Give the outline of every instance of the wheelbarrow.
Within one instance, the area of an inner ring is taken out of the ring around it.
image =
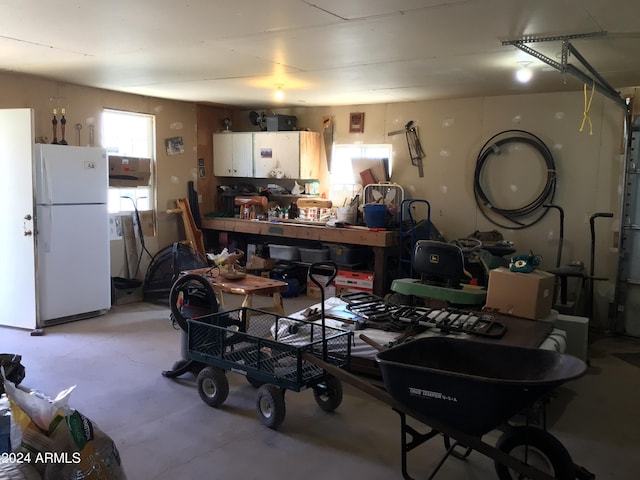
[[[586,364],[576,357],[546,350],[532,349],[450,337],[425,337],[377,353],[377,357],[386,391],[334,366],[324,364],[318,359],[307,358],[320,364],[326,371],[392,407],[401,417],[401,434],[402,474],[404,479],[411,479],[407,465],[407,453],[427,441],[441,434],[444,438],[446,453],[428,477],[433,478],[450,455],[465,459],[474,450],[492,458],[499,479],[525,478],[537,480],[595,478],[587,470],[574,464],[565,446],[546,430],[530,426],[508,426],[508,421],[517,413],[531,406],[553,388],[585,374]],[[481,439],[486,433],[506,425],[506,429],[494,446]],[[408,416],[431,428],[425,433],[421,433],[406,423]],[[544,466],[534,465],[534,453],[537,459],[543,458]],[[466,449],[463,455],[459,447]]]

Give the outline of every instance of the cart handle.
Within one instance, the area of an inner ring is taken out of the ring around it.
[[[326,334],[325,309],[325,294],[324,287],[329,286],[334,280],[337,275],[337,264],[332,261],[324,261],[322,262],[318,262],[312,263],[309,267],[308,276],[315,285],[320,289],[321,297],[321,317],[322,339],[323,361],[327,362],[328,356],[328,352]],[[321,271],[326,273],[326,269],[331,269],[331,274],[329,279],[324,286],[313,276]]]
[[[366,335],[365,334],[361,334],[360,333],[359,338],[366,343],[371,346],[375,349],[380,352],[387,350],[388,348],[375,341]]]
[[[333,283],[334,279],[336,278],[338,269],[337,264],[333,261],[322,261],[313,263],[309,266],[308,275],[311,281],[318,287],[322,290],[327,286]],[[323,286],[316,277],[316,276],[326,272],[327,268],[331,270],[330,278]]]

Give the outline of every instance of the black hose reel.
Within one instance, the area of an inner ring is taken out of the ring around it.
[[[477,204],[482,214],[492,223],[502,228],[515,230],[527,228],[540,221],[549,212],[543,205],[552,203],[555,193],[557,173],[553,157],[549,149],[540,138],[529,132],[522,130],[505,130],[491,137],[483,146],[477,158],[474,176],[474,193]],[[493,201],[482,184],[482,173],[489,159],[493,156],[501,154],[508,145],[513,144],[525,144],[533,148],[541,157],[546,167],[546,182],[535,199],[516,208],[502,208]],[[503,223],[500,219],[505,220],[510,223]]]

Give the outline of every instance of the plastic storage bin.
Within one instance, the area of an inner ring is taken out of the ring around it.
[[[327,247],[307,248],[299,247],[300,259],[302,262],[309,263],[321,262],[329,260],[330,257],[329,248]]]
[[[298,247],[285,245],[275,245],[271,244],[273,245],[269,245],[269,252],[270,258],[281,260],[292,261],[298,261],[300,258],[300,252]]]
[[[329,245],[330,259],[340,265],[358,265],[366,263],[370,252],[369,248],[365,246],[360,246],[336,244]]]
[[[385,183],[369,184],[364,187],[363,196],[364,204],[378,203],[387,205],[388,209],[388,218],[386,219],[387,227],[397,227],[400,223],[400,207],[405,197],[403,187],[394,183],[389,182]]]

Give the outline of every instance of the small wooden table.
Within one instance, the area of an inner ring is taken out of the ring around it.
[[[250,274],[238,279],[228,279],[223,276],[217,268],[202,268],[182,271],[181,274],[192,274],[199,275],[205,278],[216,292],[224,292],[234,294],[244,295],[245,297],[242,303],[242,307],[252,307],[252,299],[253,295],[272,295],[273,301],[273,306],[261,309],[284,315],[284,310],[282,298],[279,293],[288,289],[288,284],[285,282]]]

